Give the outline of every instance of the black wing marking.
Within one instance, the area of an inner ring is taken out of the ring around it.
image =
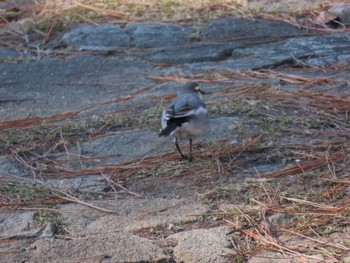
[[[159,136],[169,136],[173,133],[185,123],[189,122],[188,121],[188,117],[184,117],[180,118],[172,118],[167,121],[166,126],[159,134]]]

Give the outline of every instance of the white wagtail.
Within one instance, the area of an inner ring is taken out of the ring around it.
[[[190,162],[192,159],[192,139],[200,136],[207,130],[209,122],[208,117],[208,113],[205,105],[200,96],[204,94],[199,88],[197,83],[186,83],[178,93],[177,96],[168,107],[164,108],[161,120],[163,129],[159,134],[159,136],[174,136],[174,143],[182,158],[188,159],[181,151],[178,142],[179,139],[189,139],[190,145]]]

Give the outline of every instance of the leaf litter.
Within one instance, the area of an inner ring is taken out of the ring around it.
[[[344,230],[348,231],[350,214],[348,165],[349,161],[349,95],[311,89],[316,86],[331,86],[337,84],[348,84],[348,80],[333,77],[313,76],[283,72],[276,70],[234,71],[225,68],[220,75],[148,76],[157,82],[179,82],[194,81],[210,84],[221,84],[225,87],[213,90],[208,106],[212,116],[239,116],[238,128],[240,135],[228,138],[196,143],[195,163],[180,162],[174,150],[163,154],[128,160],[115,164],[105,164],[101,161],[109,156],[86,157],[78,153],[74,158],[58,160],[55,154],[71,155],[66,148],[97,136],[112,136],[111,131],[142,128],[149,125],[141,122],[132,123],[128,127],[105,122],[104,129],[95,127],[90,131],[64,127],[65,123],[79,120],[81,113],[91,109],[43,118],[27,118],[22,120],[4,121],[0,122],[0,148],[14,160],[30,170],[35,182],[41,185],[36,178],[51,179],[75,178],[98,174],[114,190],[113,194],[122,197],[140,198],[158,184],[175,184],[180,179],[200,192],[199,199],[209,204],[212,209],[211,213],[193,216],[214,216],[223,220],[236,231],[231,236],[236,247],[232,255],[246,258],[265,250],[276,251],[299,262],[318,262],[316,255],[322,255],[324,260],[339,262],[350,253],[350,241],[345,239],[340,244],[336,239]],[[39,196],[32,193],[32,189],[38,190],[38,186],[22,179],[3,177],[0,192],[0,206],[4,209],[54,209],[57,204],[75,202],[106,213],[115,212],[92,204],[97,195],[79,194],[45,185]],[[76,7],[80,8],[74,19],[82,19],[90,23],[97,23],[86,14],[86,10],[116,19],[130,20],[130,13],[111,10],[95,3],[89,4],[73,1],[74,6],[69,6],[58,13],[52,15],[42,33],[44,45],[49,40],[64,15],[69,15]],[[324,20],[321,10],[314,21],[291,18],[270,14],[263,14],[265,18],[282,20],[297,26],[317,30],[324,33],[349,30],[344,27],[333,29],[325,26],[336,18]],[[196,10],[219,10],[230,7],[248,19],[254,19],[250,10],[225,4],[205,5],[197,6]],[[267,218],[276,213],[282,213],[290,216],[290,220],[281,225],[271,227],[267,222]],[[282,85],[294,85],[298,87],[290,90],[259,82],[267,78],[278,79]],[[109,101],[104,103],[123,103],[132,99],[139,94],[132,94],[127,97]],[[149,95],[149,100],[170,99],[170,97]],[[178,194],[193,196],[193,191],[189,187]],[[224,210],[219,206],[224,203],[233,204],[232,210]],[[259,165],[269,164],[269,171],[258,171]],[[344,70],[349,65],[332,65],[338,70]],[[151,2],[148,7],[157,11],[158,6]],[[170,17],[170,21],[180,21],[184,19],[175,17]],[[94,164],[87,168],[81,164],[86,162]],[[159,121],[157,117],[151,120],[152,125]],[[298,244],[285,241],[286,236]],[[39,13],[37,18],[43,18],[45,12]],[[144,187],[135,187],[137,180]],[[254,85],[246,85],[247,81],[254,81]],[[97,108],[106,104],[98,104],[91,108]],[[138,109],[133,114],[138,115],[142,109]],[[148,94],[146,89],[139,92]],[[133,15],[131,20],[138,21]],[[111,198],[106,191],[106,198]],[[238,175],[235,179],[229,178]]]
[[[203,82],[221,82],[228,87],[212,91],[213,101],[208,103],[209,110],[214,109],[213,115],[220,115],[218,104],[222,104],[223,99],[234,105],[224,112],[228,116],[238,116],[241,121],[239,128],[243,134],[228,138],[196,143],[195,162],[191,163],[181,162],[174,150],[163,154],[128,160],[115,164],[105,164],[101,161],[106,156],[99,156],[87,158],[78,155],[76,159],[56,160],[53,153],[62,151],[68,153],[65,149],[69,144],[80,141],[89,140],[89,133],[82,129],[79,140],[73,132],[68,137],[56,128],[63,124],[62,119],[74,120],[76,113],[70,113],[57,117],[49,117],[46,122],[32,123],[29,127],[30,120],[20,120],[2,123],[1,148],[32,171],[33,176],[49,179],[77,178],[92,175],[102,175],[102,179],[113,188],[117,195],[122,196],[126,194],[139,199],[157,184],[170,184],[180,179],[197,186],[197,191],[207,191],[202,197],[212,206],[212,214],[216,214],[239,232],[232,235],[242,243],[241,247],[249,246],[234,253],[246,258],[266,249],[279,252],[301,262],[313,261],[313,254],[318,253],[331,260],[339,259],[349,252],[349,247],[329,241],[326,229],[333,226],[335,230],[329,234],[341,232],[341,227],[348,227],[348,220],[350,203],[348,199],[349,179],[347,165],[349,161],[348,122],[347,115],[350,97],[346,94],[334,94],[303,89],[305,85],[311,86],[328,84],[330,80],[322,77],[319,81],[288,75],[289,79],[297,79],[301,89],[289,91],[259,82],[256,84],[234,89],[230,87],[243,78],[260,80],[261,75],[249,71],[236,77],[235,71],[231,76],[225,71],[226,80],[201,77]],[[35,209],[70,202],[74,202],[108,213],[114,212],[91,203],[97,196],[79,195],[51,187],[51,196],[29,197],[24,192],[18,197],[11,196],[5,188],[0,192],[3,197],[1,207],[14,209],[23,208],[31,208]],[[279,226],[272,232],[250,208],[253,203],[258,214],[286,213],[292,217],[287,226]],[[317,248],[309,251],[301,246],[292,247],[280,243],[278,235],[287,235],[302,242],[301,237],[307,242],[318,243]],[[258,166],[266,162],[271,164],[272,170],[275,164],[279,164],[283,168],[252,174],[248,168],[252,165]],[[247,206],[240,204],[238,215],[232,211],[223,213],[219,209],[219,203],[234,203],[245,201]],[[213,180],[240,185],[232,189],[222,189],[212,186]],[[32,138],[18,141],[7,139],[15,133],[32,134]],[[276,79],[282,76],[285,81],[286,76],[272,71],[264,71]],[[72,162],[95,164],[87,168],[83,166],[71,166]],[[132,99],[137,93],[121,100],[115,100],[107,103],[121,102]],[[241,194],[248,191],[255,194],[243,200]],[[100,136],[108,132],[108,123],[104,130],[99,129]],[[137,181],[141,181],[143,186],[138,188],[132,185]],[[8,182],[2,185],[21,184],[20,180],[16,182]],[[238,173],[241,179],[229,178]],[[136,123],[130,128],[135,129],[142,124]],[[272,127],[262,127],[263,122]],[[248,230],[240,230],[245,225]],[[321,236],[315,236],[314,230]],[[249,129],[252,133],[243,132]],[[233,139],[239,142],[232,144]],[[37,132],[42,136],[34,136]],[[241,223],[233,223],[239,219]],[[154,121],[158,121],[158,115]]]

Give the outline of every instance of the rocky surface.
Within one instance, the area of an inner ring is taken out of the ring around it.
[[[98,27],[87,25],[78,26],[62,36],[62,43],[68,50],[91,51],[96,52],[92,54],[76,52],[64,57],[47,57],[39,60],[34,56],[21,56],[13,50],[1,50],[0,55],[0,114],[2,122],[30,117],[47,117],[74,112],[74,117],[57,127],[71,128],[76,136],[91,128],[91,123],[97,123],[102,131],[109,122],[105,117],[113,113],[114,128],[102,135],[97,131],[81,141],[61,149],[54,157],[56,164],[69,160],[73,163],[66,165],[71,169],[77,166],[87,168],[113,165],[132,159],[138,160],[174,151],[172,143],[158,138],[159,123],[155,124],[151,121],[181,84],[175,82],[195,74],[216,74],[224,69],[235,71],[247,69],[276,69],[288,73],[291,67],[306,65],[313,67],[349,61],[349,33],[317,35],[281,22],[264,20],[248,21],[231,17],[217,19],[199,29],[195,26],[160,23],[132,23],[117,25],[105,24]],[[199,198],[216,187],[254,176],[259,171],[273,170],[278,165],[255,161],[250,165],[246,165],[243,170],[236,169],[232,175],[217,175],[205,174],[181,176],[188,164],[180,164],[175,171],[156,171],[166,175],[160,178],[152,175],[145,178],[141,172],[131,179],[119,178],[136,196],[118,189],[112,197],[88,202],[96,206],[105,208],[115,213],[109,214],[81,204],[62,204],[57,207],[62,215],[64,235],[57,233],[51,225],[46,223],[39,228],[34,219],[34,212],[13,212],[1,211],[0,236],[11,240],[10,244],[0,252],[0,261],[5,262],[175,262],[232,262],[233,249],[228,235],[229,227],[221,220],[212,220],[208,223],[203,223],[200,218],[208,212],[209,207]],[[16,159],[10,158],[10,153],[3,153],[0,157],[0,176],[14,178],[23,177],[31,180],[36,175],[36,180],[63,190],[72,189],[76,192],[103,192],[108,185],[101,173],[84,174],[76,178],[52,178],[50,174],[36,174],[35,169],[26,167]],[[233,148],[238,141],[234,138],[240,131],[238,116],[222,114],[218,111],[230,110],[223,107],[210,117],[211,127],[202,140],[207,142],[230,137],[229,143]],[[228,106],[230,98],[220,95],[220,89],[235,90],[235,85],[202,81],[194,78],[205,91],[213,92],[203,97],[209,106],[217,100]],[[270,262],[272,256],[276,262],[291,262],[280,255],[268,253],[252,257],[248,262]],[[339,82],[328,84],[341,92],[349,91],[348,77],[346,73],[336,77]],[[278,86],[283,82],[278,78],[265,77],[258,80],[248,78],[241,81],[248,85],[259,83],[272,83]],[[270,224],[285,224],[289,218],[283,214],[267,217]],[[334,72],[314,71],[312,76],[331,77]],[[61,141],[68,140],[71,133],[61,133]],[[294,89],[295,85],[288,83],[283,89]],[[249,105],[257,105],[257,101],[247,100]],[[309,72],[305,70],[301,73],[308,77]],[[253,154],[244,158],[253,158]],[[118,168],[113,173],[118,174]]]
[[[136,236],[126,232],[124,233],[116,233],[110,232],[106,235],[100,234],[99,235],[74,238],[69,240],[49,239],[41,239],[32,244],[32,251],[30,261],[35,262],[42,262],[42,255],[46,255],[46,260],[53,262],[72,262],[81,260],[85,261],[100,260],[115,262],[122,262],[127,260],[129,262],[140,262],[144,261],[155,262],[163,260],[167,260],[168,257],[164,254],[163,250],[148,239]],[[62,257],[62,251],[66,251],[63,260]]]
[[[174,256],[181,259],[185,262],[231,262],[232,259],[224,256],[227,255],[231,252],[229,248],[230,244],[228,238],[224,238],[226,231],[227,231],[225,227],[219,227],[217,228],[213,228],[206,230],[196,230],[179,233],[170,236],[167,238],[177,240],[178,244],[174,249]],[[218,252],[214,254],[210,251],[215,251]]]
[[[340,22],[345,25],[346,25],[350,24],[350,4],[343,4],[339,5],[336,5],[330,8],[328,11],[331,12],[335,14],[340,18]]]

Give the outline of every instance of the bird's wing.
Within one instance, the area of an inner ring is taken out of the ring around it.
[[[171,105],[165,112],[164,116],[166,119],[177,118],[187,117],[195,112],[195,107],[187,103],[178,108],[175,108],[175,105]]]

